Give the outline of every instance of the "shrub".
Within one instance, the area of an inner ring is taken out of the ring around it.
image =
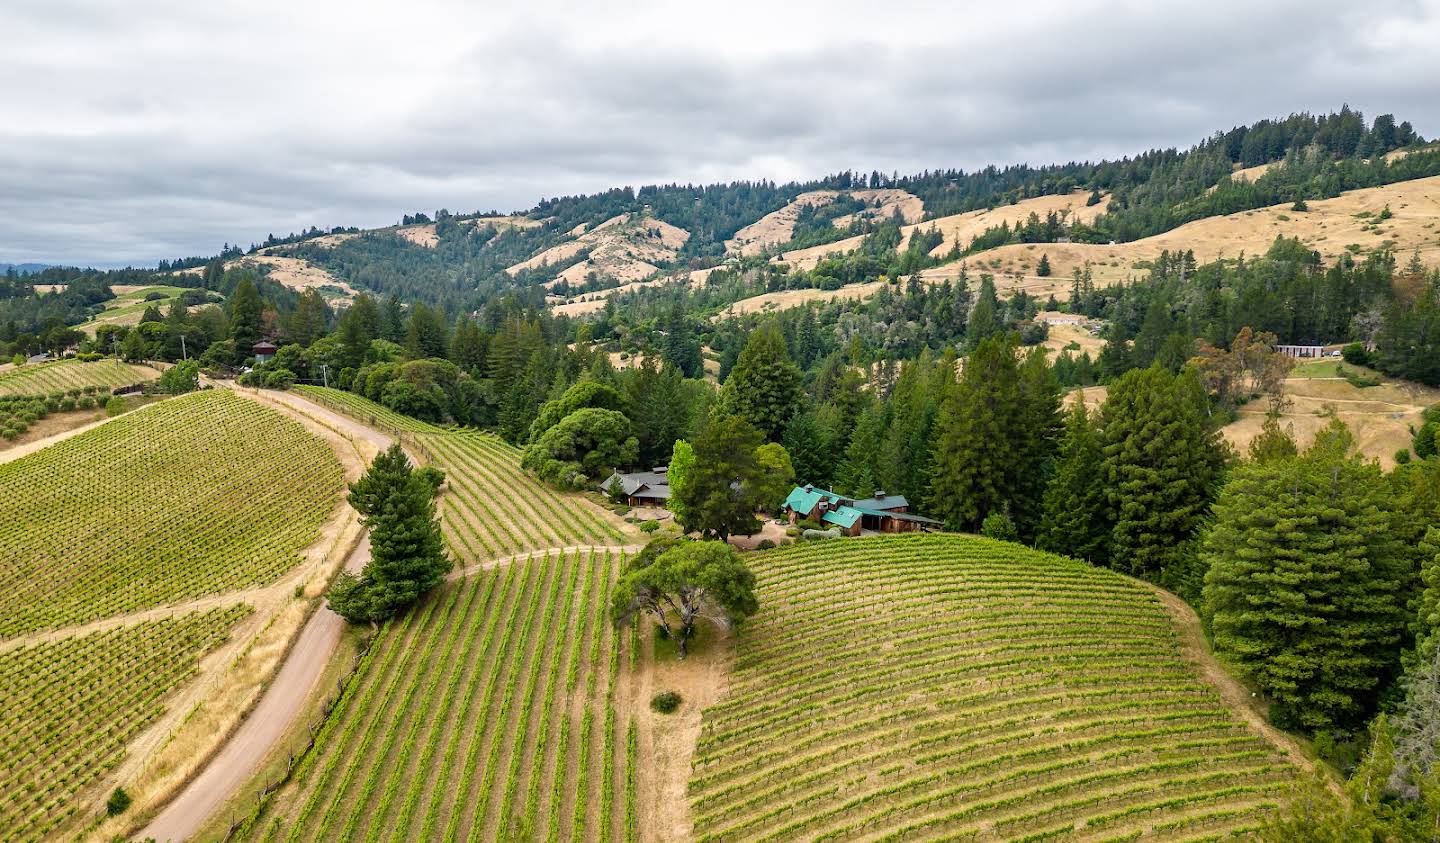
[[[757,545],[757,550],[766,550],[774,548],[776,544],[773,540],[766,538],[768,539],[762,539]]]
[[[285,390],[294,385],[295,379],[295,375],[292,371],[283,368],[280,368],[269,371],[264,378],[264,388],[276,390]]]
[[[1427,419],[1415,433],[1412,442],[1412,448],[1416,456],[1423,459],[1434,456],[1440,448],[1440,422]]]
[[[1370,356],[1364,344],[1356,342],[1345,345],[1342,349],[1341,355],[1343,360],[1351,365],[1364,366],[1368,365],[1370,361]]]
[[[822,524],[811,519],[803,519],[796,524],[796,527],[803,531],[808,529],[813,530],[821,530],[825,529]]]
[[[129,808],[132,803],[132,798],[123,788],[117,787],[110,795],[106,803],[106,811],[107,815],[112,817],[120,814]]]
[[[654,533],[660,526],[659,520],[649,520],[641,523],[638,526],[641,531],[645,533]]]
[[[801,529],[796,526],[786,527],[785,534],[792,538],[799,536],[801,533]]]
[[[1409,448],[1401,448],[1395,452],[1394,458],[1397,464],[1402,465],[1408,464],[1411,460],[1411,454]]]
[[[677,710],[682,701],[681,695],[673,691],[662,691],[654,696],[651,701],[650,705],[653,710],[662,714],[670,714]]]
[[[1018,537],[1018,531],[1013,521],[1008,514],[1002,511],[998,511],[989,513],[982,522],[981,529],[981,534],[989,538],[1007,541],[1016,541]]]
[[[1303,198],[1297,198],[1291,207],[1291,210],[1295,212],[1308,212],[1308,206]]]
[[[107,415],[112,417],[120,415],[126,411],[126,401],[120,396],[112,396],[105,402],[105,410]]]

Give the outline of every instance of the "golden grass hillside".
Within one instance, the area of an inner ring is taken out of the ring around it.
[[[818,190],[802,193],[785,206],[740,229],[726,244],[726,253],[744,256],[760,255],[767,249],[783,245],[792,239],[798,216],[803,209],[831,204],[842,191],[830,190]],[[868,218],[888,218],[898,211],[907,223],[918,223],[924,214],[923,201],[909,192],[897,189],[858,189],[844,192],[857,199],[875,205],[862,214]],[[832,223],[837,229],[848,227],[857,215],[851,214],[834,219]]]
[[[551,286],[563,280],[578,286],[592,272],[624,282],[640,281],[659,271],[658,264],[674,261],[680,249],[689,238],[689,232],[658,219],[649,214],[627,214],[613,217],[587,230],[577,227],[575,239],[556,245],[506,269],[512,276],[525,269],[535,270],[562,263],[589,249],[588,257],[558,273]]]

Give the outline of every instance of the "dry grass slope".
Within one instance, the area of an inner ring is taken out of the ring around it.
[[[1275,748],[1249,729],[1185,659],[1180,638],[1155,593],[1135,582],[1081,563],[971,536],[906,536],[794,545],[753,558],[762,609],[744,629],[727,697],[706,711],[690,787],[698,840],[1017,840],[1186,839],[1253,828],[1274,805],[1295,773]]]

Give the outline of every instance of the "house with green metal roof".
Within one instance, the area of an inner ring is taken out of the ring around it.
[[[784,509],[792,523],[809,520],[839,528],[843,534],[852,536],[859,535],[864,531],[879,532],[907,532],[939,528],[942,522],[909,512],[908,500],[903,495],[888,495],[883,490],[865,498],[853,498],[811,485],[795,487],[785,500]]]

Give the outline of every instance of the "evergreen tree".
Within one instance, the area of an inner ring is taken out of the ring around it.
[[[344,366],[357,369],[366,363],[365,357],[372,341],[378,337],[379,312],[375,300],[367,294],[360,294],[341,317],[338,331]]]
[[[484,370],[486,354],[487,338],[473,319],[461,316],[454,329],[450,352],[450,359],[463,370],[475,377],[479,377]]]
[[[1093,562],[1105,561],[1108,540],[1107,503],[1101,475],[1102,455],[1098,432],[1083,402],[1076,399],[1066,419],[1064,435],[1060,442],[1055,471],[1046,490],[1043,516],[1036,538],[1036,546],[1042,549]]]
[[[1014,434],[1014,458],[1017,464],[1014,490],[1010,512],[1021,540],[1032,543],[1043,514],[1045,492],[1054,468],[1055,453],[1062,426],[1060,410],[1059,385],[1043,348],[1034,348],[1027,354],[1019,370],[1019,413]]]
[[[721,414],[708,419],[693,444],[694,464],[685,468],[681,487],[671,486],[671,500],[681,503],[676,517],[687,532],[700,532],[704,537],[725,540],[732,534],[752,535],[760,526],[753,513],[761,502],[758,497],[761,469],[756,452],[764,441],[758,430],[741,416]]]
[[[1391,532],[1385,483],[1378,467],[1348,453],[1354,442],[1337,419],[1302,456],[1238,466],[1216,503],[1214,525],[1204,537],[1200,558],[1210,567],[1205,579],[1203,610],[1213,631],[1215,647],[1275,700],[1271,718],[1281,727],[1314,729],[1358,725],[1374,707],[1378,690],[1396,673],[1405,625],[1404,558]]]
[[[993,336],[1002,330],[999,314],[1000,307],[993,279],[989,274],[982,274],[979,293],[974,306],[969,315],[966,331],[967,345],[972,349],[976,348],[982,341]]]
[[[449,357],[448,327],[442,313],[422,303],[417,303],[411,309],[407,327],[405,344],[408,355],[413,359],[433,358],[444,359]]]
[[[1052,273],[1051,265],[1046,254],[1042,254],[1036,269],[1036,273],[1038,277],[1049,277]]]
[[[854,497],[869,497],[879,488],[878,481],[879,472],[878,463],[883,434],[886,427],[883,408],[873,402],[861,412],[854,425],[843,458],[835,471],[833,492]]]
[[[1008,512],[1016,504],[1021,466],[1016,457],[1025,437],[1019,369],[1012,340],[1003,335],[982,340],[967,359],[958,384],[947,396],[936,423],[929,504],[932,515],[955,529],[975,531],[990,512]]]
[[[350,487],[349,500],[370,532],[371,557],[359,577],[342,571],[328,594],[329,607],[353,623],[376,623],[392,616],[441,583],[451,563],[445,552],[435,512],[434,496],[443,476],[431,468],[423,472],[414,471],[398,442],[377,456],[366,474]]]
[[[1108,520],[1112,525],[1108,562],[1112,567],[1156,582],[1191,599],[1198,595],[1201,577],[1195,563],[1193,539],[1204,518],[1225,459],[1217,431],[1208,420],[1206,394],[1192,371],[1176,376],[1158,367],[1128,372],[1111,386],[1101,412],[1103,462],[1101,474],[1106,490]]]
[[[247,275],[239,280],[228,303],[230,328],[230,337],[234,342],[237,353],[242,357],[250,357],[253,346],[261,340],[261,325],[263,306],[255,285]]]
[[[835,454],[841,444],[834,429],[821,420],[822,410],[812,409],[795,414],[787,428],[783,440],[784,447],[790,455],[797,482],[830,489],[833,480],[836,461]],[[834,416],[834,410],[830,407],[830,415]]]
[[[725,383],[721,397],[721,405],[725,412],[742,416],[770,440],[779,440],[790,419],[802,405],[801,372],[789,357],[784,340],[774,323],[752,333]]]

